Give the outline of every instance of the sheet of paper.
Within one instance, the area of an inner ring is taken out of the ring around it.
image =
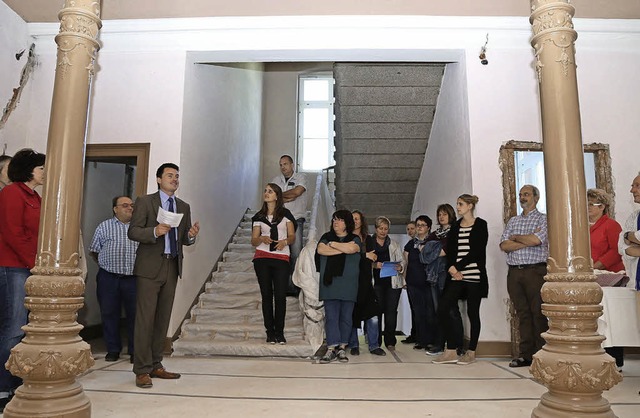
[[[167,224],[174,228],[177,228],[182,220],[183,214],[179,213],[175,213],[165,210],[161,207],[159,207],[157,219],[158,223]]]
[[[382,267],[380,273],[380,277],[389,277],[397,275],[398,273],[395,267],[396,266],[401,263],[400,262],[396,262],[387,261],[383,262]]]

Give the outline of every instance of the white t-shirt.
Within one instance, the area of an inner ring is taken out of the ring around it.
[[[303,173],[294,172],[290,178],[285,181],[285,177],[282,174],[273,178],[271,182],[280,186],[283,192],[293,189],[298,186],[302,186],[305,190],[304,193],[293,201],[285,203],[285,207],[291,211],[295,219],[303,218],[306,216],[307,208],[307,192],[306,177]]]

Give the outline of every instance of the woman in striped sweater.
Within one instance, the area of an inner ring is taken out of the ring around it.
[[[438,317],[441,333],[446,336],[447,348],[444,353],[432,362],[438,364],[456,364],[465,365],[475,362],[475,352],[479,337],[481,325],[479,312],[481,299],[488,296],[488,280],[486,270],[486,249],[488,238],[488,230],[486,221],[474,215],[474,210],[479,199],[476,195],[462,194],[457,201],[457,212],[460,218],[452,227],[449,233],[446,252],[447,256],[447,264],[449,276],[438,308]],[[449,311],[454,304],[457,304],[459,299],[467,299],[467,311],[470,323],[470,340],[468,349],[463,356],[458,357],[456,351],[458,349],[455,336],[463,331],[458,329],[462,324],[451,323]]]

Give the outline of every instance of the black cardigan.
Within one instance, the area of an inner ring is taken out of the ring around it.
[[[488,279],[486,269],[486,250],[488,239],[488,231],[487,222],[481,218],[477,217],[472,227],[470,235],[470,252],[458,262],[456,262],[458,250],[458,239],[460,227],[460,219],[452,226],[447,238],[448,238],[446,253],[447,257],[447,270],[453,265],[459,271],[464,270],[467,265],[475,262],[480,270],[480,283],[482,287],[482,297],[488,297]],[[448,280],[452,280],[449,274]]]

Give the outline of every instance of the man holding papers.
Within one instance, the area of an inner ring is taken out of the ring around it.
[[[137,295],[135,333],[134,341],[135,349],[133,370],[136,375],[136,386],[143,388],[153,387],[151,378],[172,379],[180,379],[180,374],[167,371],[162,364],[164,346],[173,304],[177,279],[182,273],[183,245],[193,245],[200,229],[197,221],[191,226],[190,205],[174,196],[179,186],[179,167],[172,163],[163,163],[156,172],[158,192],[140,197],[136,200],[128,234],[131,240],[139,242],[134,270],[137,280]]]

